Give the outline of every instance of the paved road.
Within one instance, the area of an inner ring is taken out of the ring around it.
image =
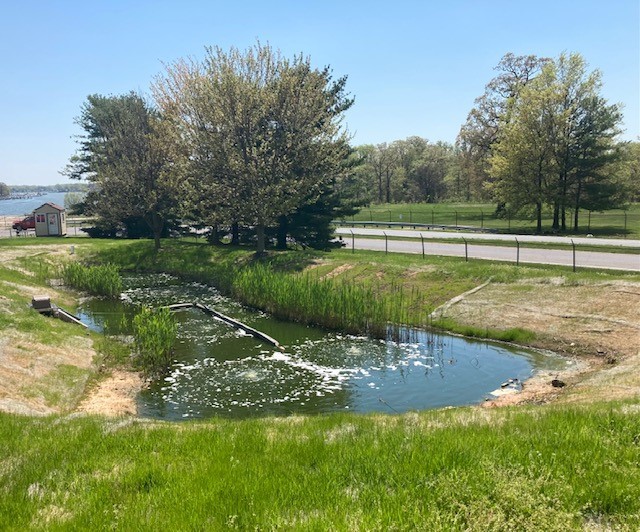
[[[636,254],[583,251],[577,250],[575,256],[576,268],[598,268],[633,271],[640,272],[640,255]],[[389,240],[386,244],[384,239],[353,237],[353,244],[356,249],[381,251],[422,254],[422,241],[396,240]],[[519,253],[519,262],[571,266],[573,265],[573,250],[550,250],[521,247]],[[516,262],[518,258],[517,253],[517,248],[485,245],[480,244],[475,241],[469,241],[466,250],[469,259],[481,259]],[[465,256],[465,243],[453,243],[431,242],[427,241],[424,245],[424,254],[463,257]],[[351,247],[352,239],[349,233],[349,237],[344,239],[347,248]]]
[[[624,239],[616,239],[556,236],[546,235],[519,235],[466,232],[453,232],[426,230],[422,231],[397,229],[380,229],[356,227],[352,228],[341,227],[335,230],[337,234],[351,236],[351,232],[356,235],[371,236],[382,236],[386,233],[390,237],[402,237],[420,239],[422,234],[425,240],[432,239],[460,239],[464,238],[468,240],[503,241],[515,242],[516,237],[520,243],[553,243],[571,246],[572,240],[577,245],[634,247],[640,249],[640,240]]]

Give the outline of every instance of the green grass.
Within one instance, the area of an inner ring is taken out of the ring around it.
[[[56,418],[41,420],[0,414],[1,489],[0,526],[3,530],[60,529],[189,530],[194,529],[291,530],[580,530],[587,526],[631,530],[640,528],[640,418],[636,404],[601,404],[585,407],[503,409],[496,411],[456,409],[395,416],[373,415],[341,415],[236,421],[220,420],[175,424],[89,418]]]
[[[0,530],[79,530],[83,529],[166,530],[282,529],[287,530],[577,530],[588,529],[638,530],[640,523],[640,402],[512,408],[508,409],[457,408],[394,416],[337,414],[324,416],[172,423],[76,416],[31,418],[0,413]],[[270,299],[284,298],[287,290],[340,290],[341,282],[391,299],[399,283],[422,296],[423,312],[492,277],[495,282],[510,283],[563,276],[567,285],[619,279],[640,280],[640,275],[605,271],[572,271],[563,267],[524,266],[464,260],[341,250],[330,254],[283,252],[256,261],[250,251],[171,241],[156,255],[151,242],[85,241],[86,258],[111,261],[127,269],[174,272],[205,282],[219,279],[229,290],[259,288],[276,292]],[[10,313],[0,313],[0,329],[17,328],[44,339],[78,332],[71,325],[35,316],[27,307],[22,285],[44,287],[39,277],[0,267],[3,292]],[[69,401],[64,390],[72,390],[83,377],[79,370],[64,366],[51,375],[50,387],[42,391],[52,403]],[[527,342],[529,333],[521,330],[485,331],[443,321],[441,327],[471,335],[503,334],[505,340]],[[126,361],[128,350],[111,339],[94,339],[94,343],[111,361]],[[323,277],[342,266],[339,277]]]
[[[356,221],[370,221],[415,223],[454,226],[472,226],[497,230],[502,233],[535,233],[535,223],[533,219],[521,216],[498,218],[495,214],[496,204],[450,203],[440,203],[438,204],[381,204],[373,205],[369,208],[362,208],[359,213],[348,219]],[[597,236],[640,238],[640,204],[633,204],[626,210],[613,210],[600,213],[594,211],[589,219],[588,211],[581,211],[579,235],[590,233]],[[551,232],[552,219],[551,212],[545,212],[543,219],[543,231]],[[573,222],[572,216],[568,215],[567,222],[571,227]],[[626,214],[626,231],[625,228],[625,212]]]

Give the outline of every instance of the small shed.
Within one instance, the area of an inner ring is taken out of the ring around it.
[[[65,209],[51,202],[47,202],[34,210],[33,212],[35,219],[35,230],[36,236],[65,236],[67,232]]]

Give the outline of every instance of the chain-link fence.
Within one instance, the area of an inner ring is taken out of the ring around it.
[[[534,233],[536,229],[536,222],[530,218],[516,217],[507,212],[499,213],[494,209],[473,209],[465,208],[448,210],[418,206],[414,208],[405,206],[390,206],[389,208],[379,207],[363,208],[354,216],[341,220],[344,224],[350,221],[363,225],[369,223],[424,226],[512,233]],[[640,212],[634,211],[617,210],[604,212],[579,211],[578,228],[577,233],[598,236],[608,236],[640,238]],[[542,218],[543,232],[552,232],[553,214],[545,211]],[[567,211],[566,216],[567,232],[573,232],[574,215],[573,211]]]

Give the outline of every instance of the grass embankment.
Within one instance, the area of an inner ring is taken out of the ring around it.
[[[0,409],[31,414],[47,414],[71,411],[76,407],[88,384],[94,379],[98,366],[103,363],[121,363],[127,354],[122,345],[72,324],[42,316],[30,308],[32,296],[44,294],[49,295],[53,303],[75,313],[78,300],[74,293],[51,286],[48,282],[54,271],[59,271],[60,260],[68,257],[69,244],[60,239],[38,242],[33,239],[0,240]]]
[[[377,204],[367,208],[362,208],[359,213],[348,219],[356,221],[369,221],[415,223],[449,226],[471,226],[488,229],[494,229],[500,232],[526,234],[535,232],[536,225],[534,219],[521,216],[496,216],[496,204],[470,203],[440,203],[436,204]],[[567,234],[592,234],[596,236],[608,236],[634,238],[640,238],[640,204],[631,204],[627,210],[613,210],[602,212],[592,212],[590,216],[588,211],[581,211],[579,219],[579,232],[567,231]],[[551,232],[552,212],[547,210],[543,215],[543,231]],[[566,220],[570,226],[573,222],[573,214],[569,213]]]
[[[46,421],[0,415],[1,480],[0,525],[1,530],[114,528],[130,530],[251,529],[324,530],[572,530],[595,528],[636,530],[640,525],[640,418],[637,404],[604,404],[578,408],[536,408],[492,410],[456,409],[398,416],[348,415],[235,421],[217,420],[180,424],[110,421],[94,418],[54,418]]]
[[[566,267],[535,265],[516,265],[477,260],[465,262],[463,258],[428,257],[360,251],[355,255],[346,250],[337,250],[330,253],[308,252],[279,252],[257,260],[249,250],[216,247],[183,241],[168,241],[157,254],[150,243],[138,241],[122,245],[100,244],[94,248],[93,260],[117,264],[124,270],[167,272],[215,285],[246,304],[268,311],[281,318],[353,332],[384,336],[388,322],[419,327],[434,327],[463,335],[529,344],[536,335],[520,327],[482,327],[459,323],[451,319],[432,319],[432,312],[451,299],[491,279],[493,283],[515,284],[522,280],[558,278],[566,278],[566,284],[617,279],[640,279],[638,274],[595,270],[572,272]]]
[[[638,530],[640,521],[640,406],[637,401],[497,409],[461,408],[395,416],[338,414],[327,416],[233,421],[219,419],[181,424],[71,417],[31,418],[0,413],[0,529],[175,529],[416,530],[552,530],[607,529]],[[316,279],[350,280],[381,291],[401,281],[423,293],[423,313],[491,277],[507,289],[543,292],[547,283],[562,276],[568,289],[602,281],[639,280],[639,275],[591,271],[572,273],[565,268],[506,265],[475,261],[363,253],[340,252],[328,254],[283,253],[265,259],[272,271],[303,279],[307,268]],[[134,269],[170,271],[200,280],[226,279],[230,290],[236,275],[226,274],[233,266],[249,272],[254,262],[248,252],[170,241],[157,256],[148,242],[85,242],[78,251]],[[34,274],[1,266],[2,290],[0,324],[3,338],[19,329],[34,338],[62,326],[60,339],[76,330],[67,324],[41,318],[27,309],[28,291],[45,287]],[[518,284],[528,279],[540,282],[534,286]],[[73,297],[55,292],[70,305]],[[15,263],[27,269],[27,258]],[[0,244],[0,254],[9,248]]]

